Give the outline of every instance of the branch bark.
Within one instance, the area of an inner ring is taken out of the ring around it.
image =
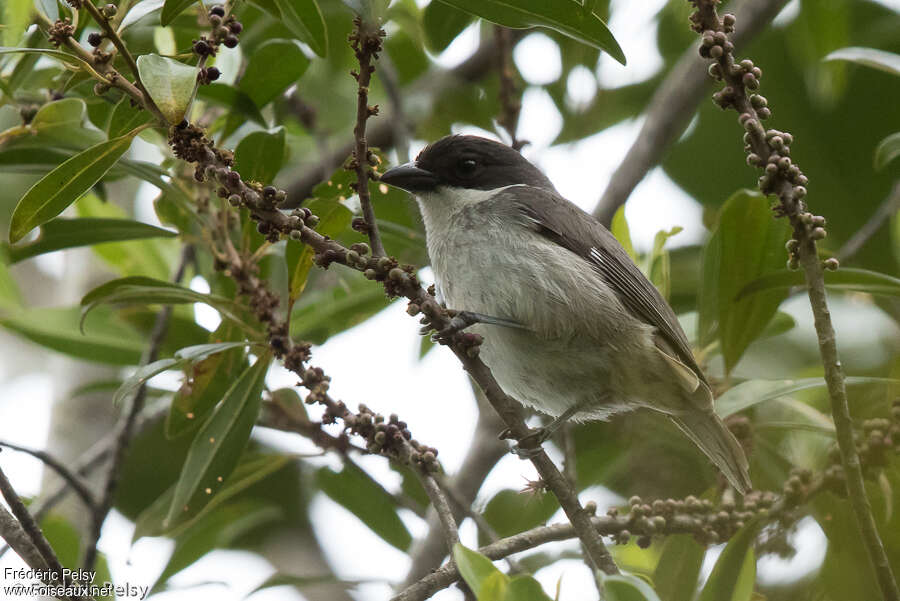
[[[356,174],[356,182],[351,184],[357,193],[365,222],[365,232],[368,236],[374,256],[385,256],[385,251],[380,235],[372,203],[368,184],[371,178],[371,169],[376,163],[370,152],[366,136],[367,120],[378,113],[378,107],[368,105],[371,76],[375,69],[372,62],[378,58],[377,53],[382,50],[382,39],[385,34],[378,24],[367,22],[358,16],[354,18],[354,29],[350,38],[359,66],[359,72],[351,72],[358,82],[357,99],[357,112],[354,130],[354,146],[350,167]]]

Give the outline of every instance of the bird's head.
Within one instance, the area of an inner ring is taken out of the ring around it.
[[[523,184],[553,190],[552,184],[538,169],[512,148],[501,143],[480,137],[467,135],[452,135],[443,138],[426,147],[413,161],[390,169],[381,176],[381,181],[418,195],[436,192],[442,187],[459,190],[492,190],[512,185]]]

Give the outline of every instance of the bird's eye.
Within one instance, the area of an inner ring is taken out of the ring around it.
[[[474,174],[478,168],[478,163],[473,159],[463,159],[458,162],[457,166],[457,170],[460,175],[464,177],[470,176]]]

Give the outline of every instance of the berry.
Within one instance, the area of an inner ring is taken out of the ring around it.
[[[225,46],[229,48],[235,48],[238,44],[238,38],[235,36],[230,34],[225,37],[224,42],[223,42]]]
[[[225,17],[225,12],[224,7],[220,5],[215,5],[209,11],[210,16],[214,15],[220,17]]]
[[[100,33],[96,32],[91,32],[87,39],[89,44],[94,47],[98,47],[102,42],[102,37]]]

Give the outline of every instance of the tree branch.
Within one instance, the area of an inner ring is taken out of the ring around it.
[[[2,469],[0,469],[0,492],[9,506],[12,513],[49,570],[52,576],[49,580],[57,581],[67,588],[77,585],[71,578],[66,576],[62,566],[54,551],[45,537],[41,529],[15,491]],[[90,599],[79,595],[67,595],[66,598],[73,599]],[[33,559],[29,549],[25,548],[26,556]],[[18,538],[14,536],[14,541]],[[4,523],[8,520],[4,519]]]
[[[448,486],[455,492],[454,496],[459,506],[454,505],[454,519],[461,520],[465,515],[464,510],[472,505],[486,477],[501,458],[508,453],[507,445],[496,436],[503,428],[503,423],[488,403],[478,387],[473,385],[479,409],[479,416],[468,451],[457,473],[449,479]],[[409,586],[438,566],[445,555],[441,525],[435,514],[428,518],[428,532],[415,546],[411,551],[412,562],[403,586]]]
[[[4,441],[0,441],[0,447],[6,447],[33,456],[55,471],[73,490],[83,501],[89,510],[94,510],[96,502],[92,493],[84,479],[72,471],[53,456],[44,451],[32,449]]]
[[[356,78],[358,85],[356,123],[354,129],[354,148],[348,169],[355,171],[357,180],[350,185],[358,194],[365,226],[356,228],[368,235],[373,255],[379,257],[385,255],[385,250],[381,239],[372,204],[368,185],[373,167],[377,164],[376,159],[369,149],[366,137],[366,127],[368,119],[378,113],[378,106],[369,106],[368,101],[369,89],[372,73],[376,70],[371,61],[378,59],[378,54],[382,49],[382,39],[386,32],[376,23],[370,23],[357,16],[354,20],[354,29],[349,38],[359,65],[359,71],[350,73]]]
[[[447,499],[435,480],[430,474],[424,474],[420,473],[419,478],[439,518],[442,525],[444,538],[449,553],[452,554],[453,548],[455,544],[459,543],[459,536],[455,520]]]
[[[691,46],[680,58],[654,94],[645,113],[645,120],[636,140],[611,178],[592,214],[608,227],[617,209],[624,204],[634,189],[651,169],[656,166],[671,146],[686,129],[708,89],[707,69],[706,62],[697,56],[697,47]],[[735,10],[741,27],[734,32],[733,43],[739,47],[750,42],[779,12],[788,0],[742,0]]]
[[[834,257],[843,262],[855,255],[892,215],[900,209],[900,182],[896,182],[889,195],[870,218],[839,250]]]
[[[727,39],[736,24],[734,15],[724,15],[721,20],[716,10],[717,0],[691,0],[697,10],[691,16],[692,27],[701,37],[700,55],[713,61],[709,71],[711,76],[725,83],[725,87],[714,95],[714,100],[723,108],[733,108],[740,114],[739,121],[746,132],[744,138],[748,164],[765,169],[758,183],[764,194],[777,196],[779,203],[775,209],[777,215],[787,217],[793,229],[793,237],[788,246],[790,256],[789,266],[803,268],[820,351],[850,503],[864,543],[874,567],[883,596],[888,601],[900,601],[900,593],[876,525],[865,489],[859,454],[854,439],[853,423],[850,415],[843,370],[839,357],[824,285],[823,263],[818,256],[816,241],[826,236],[825,219],[807,212],[805,201],[808,179],[790,157],[790,147],[794,139],[789,133],[764,128],[761,122],[771,115],[766,98],[753,92],[758,89],[762,71],[747,59],[737,62],[734,56],[734,45]],[[832,269],[837,268],[837,260],[830,259],[824,264]]]

